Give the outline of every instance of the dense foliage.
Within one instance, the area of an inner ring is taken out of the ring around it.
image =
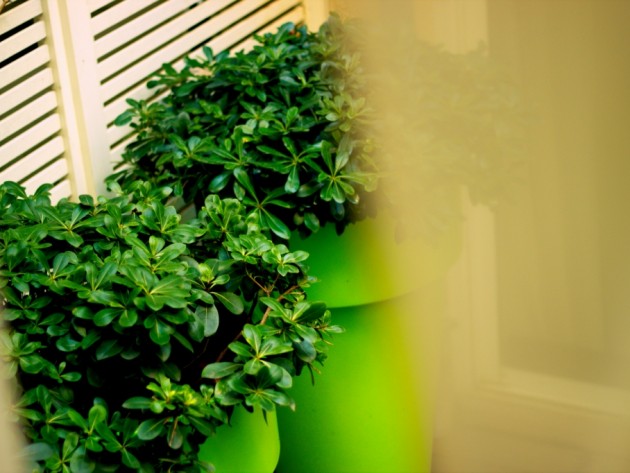
[[[390,214],[415,208],[416,222],[400,216],[397,221],[425,236],[436,235],[459,219],[459,191],[466,188],[472,200],[493,207],[505,200],[521,166],[526,113],[518,89],[483,47],[462,54],[422,41],[403,27],[396,31],[358,21],[343,21],[333,15],[315,34],[287,23],[275,33],[257,37],[259,43],[247,52],[214,54],[205,47],[205,58],[186,58],[186,65],[180,72],[168,65],[148,86],[166,92],[164,99],[153,103],[129,100],[131,108],[116,119],[118,125],[131,124],[136,135],[122,157],[127,167],[110,178],[125,186],[140,178],[171,186],[190,203],[209,192],[239,199],[260,225],[284,239],[296,228],[306,235],[331,221],[340,229],[374,211],[366,201],[375,201]]]
[[[0,184],[0,284],[3,297],[2,315],[7,326],[0,337],[2,353],[11,375],[17,377],[21,386],[16,412],[31,443],[29,450],[41,471],[85,472],[124,469],[147,471],[197,471],[209,468],[196,460],[198,445],[219,426],[227,422],[234,405],[266,409],[294,404],[285,391],[292,385],[292,377],[324,360],[329,334],[337,331],[323,303],[306,302],[303,289],[309,282],[302,265],[308,255],[273,243],[245,213],[239,201],[209,196],[195,219],[183,224],[175,209],[165,203],[172,190],[138,182],[112,198],[82,196],[77,204],[66,200],[52,206],[46,185],[30,196],[18,184]]]
[[[375,182],[375,167],[370,158],[371,141],[362,133],[367,110],[360,89],[357,57],[346,52],[341,46],[337,23],[328,22],[315,34],[289,23],[275,32],[256,37],[258,43],[250,51],[231,54],[226,51],[215,56],[209,48],[204,48],[205,58],[187,58],[185,67],[179,72],[169,65],[164,65],[164,72],[147,85],[168,91],[163,100],[151,103],[129,100],[130,109],[117,118],[116,125],[131,123],[137,135],[123,154],[123,161],[129,166],[111,178],[125,187],[137,179],[149,180],[171,186],[190,203],[210,192],[239,199],[262,228],[268,228],[281,238],[288,239],[291,230],[297,228],[306,234],[314,231],[327,222],[334,222],[341,228],[355,217],[362,192],[373,189]]]

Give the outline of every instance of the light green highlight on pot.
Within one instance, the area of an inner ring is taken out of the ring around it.
[[[381,303],[334,310],[336,322],[346,328],[346,334],[335,337],[334,354],[327,360],[324,374],[317,377],[314,387],[307,374],[297,379],[291,394],[296,398],[297,408],[295,413],[284,409],[278,413],[282,447],[278,473],[384,473],[425,473],[430,471],[431,449],[431,424],[430,379],[420,379],[419,376],[431,377],[417,363],[404,338],[404,314],[397,313],[398,301],[388,301]]]
[[[230,426],[222,426],[214,436],[208,438],[200,447],[199,459],[213,464],[217,473],[273,473],[278,462],[280,451],[280,446],[276,411],[267,412],[267,419],[266,423],[261,410],[255,410],[252,414],[242,408],[238,407],[233,414]]]

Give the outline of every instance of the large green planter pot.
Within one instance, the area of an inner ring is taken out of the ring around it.
[[[322,375],[318,376],[313,387],[307,375],[297,379],[292,393],[298,405],[295,412],[284,410],[278,412],[282,451],[278,469],[279,473],[384,473],[430,473],[431,457],[432,417],[431,356],[419,354],[417,350],[430,351],[410,314],[405,314],[405,297],[372,304],[336,309],[334,313],[336,322],[344,326],[348,332],[337,337],[330,357],[327,361]]]
[[[394,220],[386,216],[380,216],[349,225],[341,236],[337,234],[333,226],[328,225],[315,234],[304,239],[294,234],[290,242],[292,249],[303,249],[311,255],[308,260],[309,272],[320,280],[308,290],[310,300],[324,300],[330,308],[347,307],[382,301],[406,294],[442,277],[459,255],[461,248],[461,228],[454,224],[452,228],[431,242],[420,239],[396,241]]]
[[[435,246],[410,242],[399,246],[387,232],[394,226],[377,221],[369,221],[353,227],[340,237],[331,232],[293,245],[310,252],[311,273],[322,281],[310,291],[309,297],[326,301],[332,308],[335,323],[344,327],[347,332],[336,337],[328,360],[313,386],[307,374],[297,379],[291,393],[297,404],[296,412],[281,410],[278,414],[282,450],[278,473],[417,473],[430,472],[431,461],[433,370],[445,289],[444,274],[458,256],[460,246],[458,229]]]
[[[214,436],[208,438],[200,448],[199,459],[214,464],[217,473],[273,473],[276,468],[280,453],[280,445],[276,412],[268,412],[266,422],[261,411],[257,410],[253,413],[249,413],[242,408],[237,408],[232,416],[231,425],[220,428]]]

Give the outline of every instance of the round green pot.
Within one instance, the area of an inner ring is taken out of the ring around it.
[[[347,307],[378,302],[402,295],[442,277],[461,253],[461,228],[456,225],[431,242],[417,238],[398,241],[395,235],[396,226],[392,218],[383,215],[376,218],[371,218],[349,225],[341,235],[336,234],[334,226],[328,225],[306,239],[294,234],[290,241],[291,250],[306,250],[310,255],[307,263],[310,268],[309,273],[320,281],[307,290],[310,300],[324,300],[330,308]]]
[[[280,445],[276,412],[268,412],[265,420],[260,409],[250,413],[239,407],[235,409],[231,419],[231,425],[218,429],[215,435],[209,438],[201,445],[198,457],[203,461],[213,464],[217,473],[274,473],[278,462],[280,453]]]
[[[277,473],[429,473],[431,464],[432,402],[434,371],[440,323],[444,306],[445,275],[460,253],[461,243],[460,229],[456,228],[434,243],[415,241],[395,242],[393,221],[383,217],[350,226],[340,237],[330,227],[305,240],[293,238],[292,249],[302,249],[310,252],[309,271],[321,281],[309,288],[309,298],[326,302],[331,309],[335,323],[345,328],[346,333],[336,336],[321,376],[317,375],[313,386],[307,373],[296,379],[290,394],[296,399],[297,411],[279,410],[278,416],[282,450]]]
[[[416,293],[372,304],[334,309],[334,321],[346,329],[346,333],[337,336],[321,375],[316,375],[314,386],[307,373],[296,379],[290,394],[296,399],[296,412],[283,409],[278,411],[278,417],[282,450],[277,473],[429,473],[431,468],[432,410],[433,378],[437,327],[430,327],[442,306],[443,294],[434,283],[435,292],[424,294],[421,302],[416,300]]]

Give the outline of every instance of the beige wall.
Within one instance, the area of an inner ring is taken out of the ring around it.
[[[418,37],[460,53],[487,41],[490,56],[513,80],[524,99],[524,159],[506,186],[509,191],[494,210],[463,202],[463,241],[460,259],[450,270],[446,311],[440,316],[441,350],[435,424],[434,473],[560,473],[609,473],[630,471],[630,289],[630,133],[630,63],[626,46],[630,39],[630,2],[615,0],[431,0],[353,1],[331,0],[331,8],[347,16],[364,15],[390,27],[393,36],[409,25]],[[401,89],[400,71],[392,71],[390,94],[381,97],[384,106],[400,103],[418,91]],[[404,49],[380,42],[373,51],[376,57],[400,54],[404,64]],[[428,157],[421,145],[412,152],[419,161]],[[415,219],[421,198],[406,209]]]

